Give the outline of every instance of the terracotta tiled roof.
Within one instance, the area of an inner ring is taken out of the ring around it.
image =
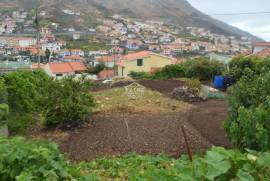
[[[83,71],[87,70],[87,69],[83,63],[81,62],[58,62],[60,63],[56,62],[58,63],[49,63],[49,68],[51,69],[52,73],[56,74],[61,73],[71,73],[77,71]]]
[[[113,70],[104,70],[102,71],[98,74],[98,75],[100,79],[104,79],[111,78],[115,76],[115,71]]]
[[[257,53],[252,55],[253,56],[259,57],[260,58],[264,58],[270,56],[270,48],[265,48],[267,49],[264,49],[261,51]]]
[[[79,56],[73,55],[75,56],[65,56],[64,59],[77,60],[83,60],[85,59]]]
[[[117,61],[122,57],[120,55],[117,55],[113,56],[103,56],[96,59],[97,62],[103,62],[101,63],[112,62]]]
[[[32,63],[32,69],[36,69],[41,68],[45,66],[46,65],[41,63],[39,68],[38,66],[38,63],[34,63],[33,65]]]
[[[123,57],[122,59],[125,60],[135,60],[137,59],[149,57],[151,53],[150,51],[140,51],[142,52],[131,53],[124,56]]]
[[[269,46],[270,48],[270,42],[257,42],[252,45],[254,46]]]
[[[87,69],[85,65],[81,62],[67,62],[72,68],[74,71],[86,71]]]

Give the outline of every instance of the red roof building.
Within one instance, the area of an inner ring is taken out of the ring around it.
[[[54,76],[59,76],[72,75],[85,72],[87,69],[85,65],[81,62],[52,62],[54,63],[49,63],[44,66],[43,69],[50,75],[56,77]]]
[[[101,80],[111,79],[112,78],[116,75],[115,70],[105,70],[101,71],[98,75],[98,78]]]

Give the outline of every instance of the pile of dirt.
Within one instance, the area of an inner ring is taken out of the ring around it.
[[[196,90],[190,89],[187,87],[183,86],[181,87],[175,88],[172,93],[172,97],[178,100],[184,101],[187,102],[199,102],[204,100],[199,96],[199,92]]]

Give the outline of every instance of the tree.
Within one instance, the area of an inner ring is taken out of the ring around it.
[[[106,69],[108,67],[103,63],[99,63],[101,64],[97,64],[97,65],[93,67],[89,67],[88,70],[89,73],[92,74],[97,74],[102,71]]]
[[[270,101],[269,97],[270,93],[270,72],[264,74],[258,75],[254,75],[252,71],[250,72],[254,76],[248,76],[247,71],[242,78],[234,86],[229,89],[229,115],[225,122],[225,130],[234,146],[244,151],[246,148],[256,150],[269,150],[270,148],[270,109]]]
[[[6,123],[9,109],[7,104],[6,103],[6,88],[4,82],[4,81],[1,77],[0,80],[0,127],[4,124]]]
[[[67,77],[61,80],[55,80],[53,86],[51,86],[49,91],[50,93],[48,97],[46,106],[43,113],[44,113],[45,125],[48,127],[53,127],[57,126],[69,128],[82,125],[86,120],[87,122],[88,117],[91,112],[91,108],[95,105],[94,100],[90,92],[91,82],[87,80],[83,77],[78,80],[74,80],[74,77],[70,76],[72,77]]]
[[[4,77],[7,93],[7,102],[9,106],[10,112],[8,116],[8,125],[11,131],[19,133],[24,132],[29,125],[39,120],[40,118],[40,113],[46,102],[48,95],[48,88],[53,81],[44,71],[17,71],[7,74],[5,74]]]
[[[46,49],[45,53],[45,57],[48,62],[49,62],[50,57],[51,53],[49,49]]]

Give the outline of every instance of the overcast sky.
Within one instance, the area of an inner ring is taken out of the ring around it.
[[[212,14],[229,13],[234,13],[257,12],[261,12],[270,11],[270,0],[188,0],[194,7],[207,14],[215,18],[223,21],[227,23],[249,32],[266,40],[270,42],[270,14],[243,15],[239,15],[227,16],[224,15],[218,16]]]

